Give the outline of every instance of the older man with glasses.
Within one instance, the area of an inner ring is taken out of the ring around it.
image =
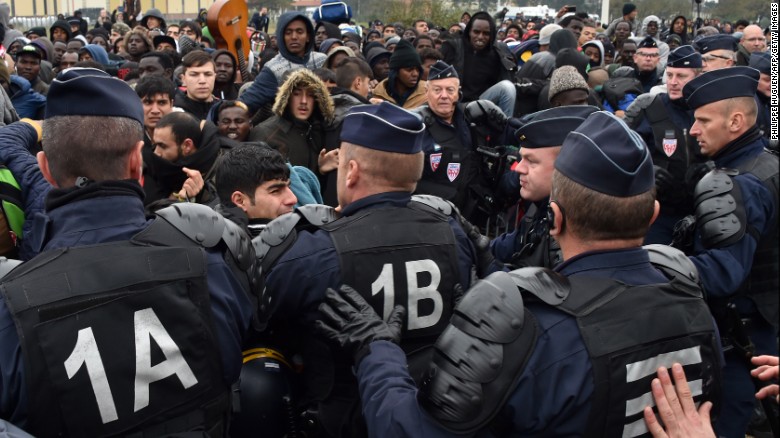
[[[730,35],[723,34],[719,34],[702,38],[695,43],[695,48],[702,54],[702,71],[705,72],[734,66],[736,62],[736,53],[738,44],[736,39]]]

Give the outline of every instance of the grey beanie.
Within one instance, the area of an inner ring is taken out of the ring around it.
[[[553,71],[549,88],[548,97],[550,101],[558,94],[565,91],[577,89],[588,90],[588,86],[582,75],[577,70],[574,66],[566,65],[558,68]]]

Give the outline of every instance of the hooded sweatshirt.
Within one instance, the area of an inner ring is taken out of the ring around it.
[[[587,42],[582,45],[582,49],[583,53],[587,47],[591,46],[595,47],[599,50],[600,56],[600,61],[595,65],[591,60],[589,63],[591,68],[599,67],[603,67],[605,64],[605,52],[604,47],[601,41],[596,40],[592,40]]]
[[[313,69],[323,67],[327,55],[314,51],[314,29],[308,17],[300,13],[292,11],[282,14],[279,19],[276,33],[279,47],[279,53],[264,65],[252,84],[240,98],[249,108],[252,113],[274,101],[277,90],[283,82],[282,77],[288,70],[297,70],[302,68]],[[305,53],[303,57],[291,54],[287,49],[284,43],[284,30],[292,21],[297,19],[303,21],[307,27],[308,41]]]
[[[98,45],[92,44],[87,44],[82,50],[88,51],[93,60],[98,63],[102,65],[109,65],[110,63],[107,53],[103,47]]]
[[[67,36],[68,41],[69,40],[73,37],[72,33],[70,29],[70,26],[67,21],[63,20],[56,20],[52,25],[49,30],[49,34],[50,38],[53,34],[53,30],[56,28],[60,28],[62,29],[66,32]],[[52,41],[54,41],[53,38]]]
[[[497,31],[494,19],[486,12],[476,12],[466,26],[460,39],[445,42],[441,48],[445,62],[455,67],[460,77],[464,101],[476,101],[484,91],[504,79],[511,79],[517,65],[515,57],[503,42],[496,42],[496,35]],[[471,45],[469,34],[476,20],[486,20],[490,27],[490,38],[484,50],[478,51]]]
[[[337,39],[341,42],[341,32],[338,25],[329,22],[321,21],[315,26],[315,31],[321,27],[324,27],[328,39]],[[318,50],[321,48],[317,47],[316,49]]]
[[[678,35],[681,40],[681,45],[688,45],[690,40],[689,36],[687,32],[688,26],[688,21],[686,17],[682,15],[678,15],[670,22],[671,24],[667,30],[662,33],[662,38],[665,42],[669,35],[674,34]],[[673,32],[673,24],[679,19],[683,19],[683,29],[682,33],[677,33]]]

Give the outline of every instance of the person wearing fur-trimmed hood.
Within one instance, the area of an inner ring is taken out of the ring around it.
[[[332,128],[334,117],[334,107],[326,86],[317,76],[307,69],[302,69],[292,72],[279,89],[272,109],[274,115],[251,130],[248,141],[264,141],[284,155],[292,165],[306,167],[321,176],[335,169],[338,161],[336,148],[337,144],[329,145],[337,140]],[[327,155],[323,149],[331,150]]]

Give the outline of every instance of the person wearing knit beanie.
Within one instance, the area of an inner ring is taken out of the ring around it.
[[[554,70],[551,78],[548,96],[552,107],[564,106],[581,105],[587,104],[588,94],[588,84],[575,67],[569,65],[565,65]]]
[[[629,23],[631,34],[637,35],[639,29],[636,18],[638,14],[637,6],[632,3],[624,3],[622,10],[623,15],[617,18],[610,23],[606,30],[606,34],[610,39],[614,35],[615,29],[618,23],[625,21]]]
[[[409,41],[401,39],[398,43],[389,61],[390,70],[388,78],[378,84],[374,91],[374,98],[385,100],[407,109],[415,108],[426,103],[427,99],[425,93],[425,81],[419,80],[422,73],[422,63],[419,54]]]

